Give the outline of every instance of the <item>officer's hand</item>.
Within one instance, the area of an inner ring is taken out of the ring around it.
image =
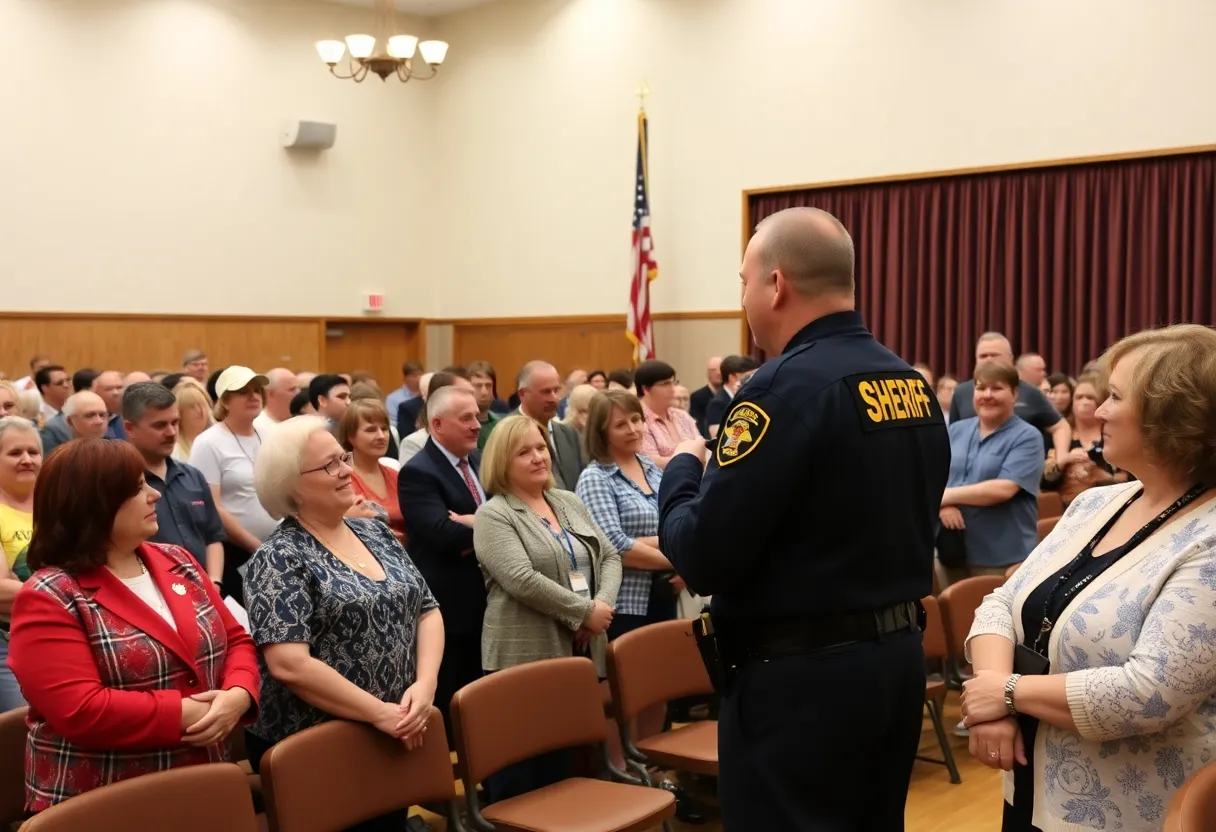
[[[701,463],[703,467],[706,463],[708,458],[708,452],[705,440],[700,438],[681,441],[676,447],[674,454],[688,453],[694,455]]]
[[[951,506],[947,506],[940,509],[939,516],[943,527],[954,530],[961,530],[965,528],[965,523],[961,512],[957,507]]]
[[[615,610],[603,601],[595,600],[593,608],[584,621],[584,627],[597,635],[605,633],[613,618]]]

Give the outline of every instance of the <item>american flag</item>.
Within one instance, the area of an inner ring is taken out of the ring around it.
[[[632,234],[632,270],[629,311],[627,317],[627,336],[634,346],[634,363],[655,358],[654,337],[650,310],[649,283],[658,277],[658,265],[653,255],[653,241],[651,233],[647,175],[647,120],[644,112],[639,112],[636,187]]]

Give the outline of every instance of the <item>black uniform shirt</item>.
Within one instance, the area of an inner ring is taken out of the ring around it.
[[[935,533],[950,460],[948,435],[940,406],[921,375],[874,339],[856,312],[842,312],[819,318],[797,333],[781,355],[766,362],[734,397],[705,473],[693,455],[678,455],[668,465],[660,490],[660,547],[693,591],[712,596],[715,622],[805,618],[837,613],[878,610],[931,594]]]

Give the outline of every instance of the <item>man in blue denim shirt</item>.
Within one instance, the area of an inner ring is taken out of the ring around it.
[[[947,584],[973,575],[1003,574],[1009,565],[1023,561],[1037,543],[1037,497],[1045,460],[1041,432],[1014,414],[1019,378],[1013,366],[1000,361],[981,364],[975,374],[973,406],[977,416],[950,423],[951,464],[940,516],[944,528],[963,530],[966,562],[963,567],[946,569]]]

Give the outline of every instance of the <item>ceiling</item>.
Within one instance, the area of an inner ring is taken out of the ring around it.
[[[396,6],[399,11],[410,14],[425,16],[441,16],[475,6],[487,4],[496,0],[396,0]],[[369,7],[373,6],[373,0],[332,0],[336,2]]]

